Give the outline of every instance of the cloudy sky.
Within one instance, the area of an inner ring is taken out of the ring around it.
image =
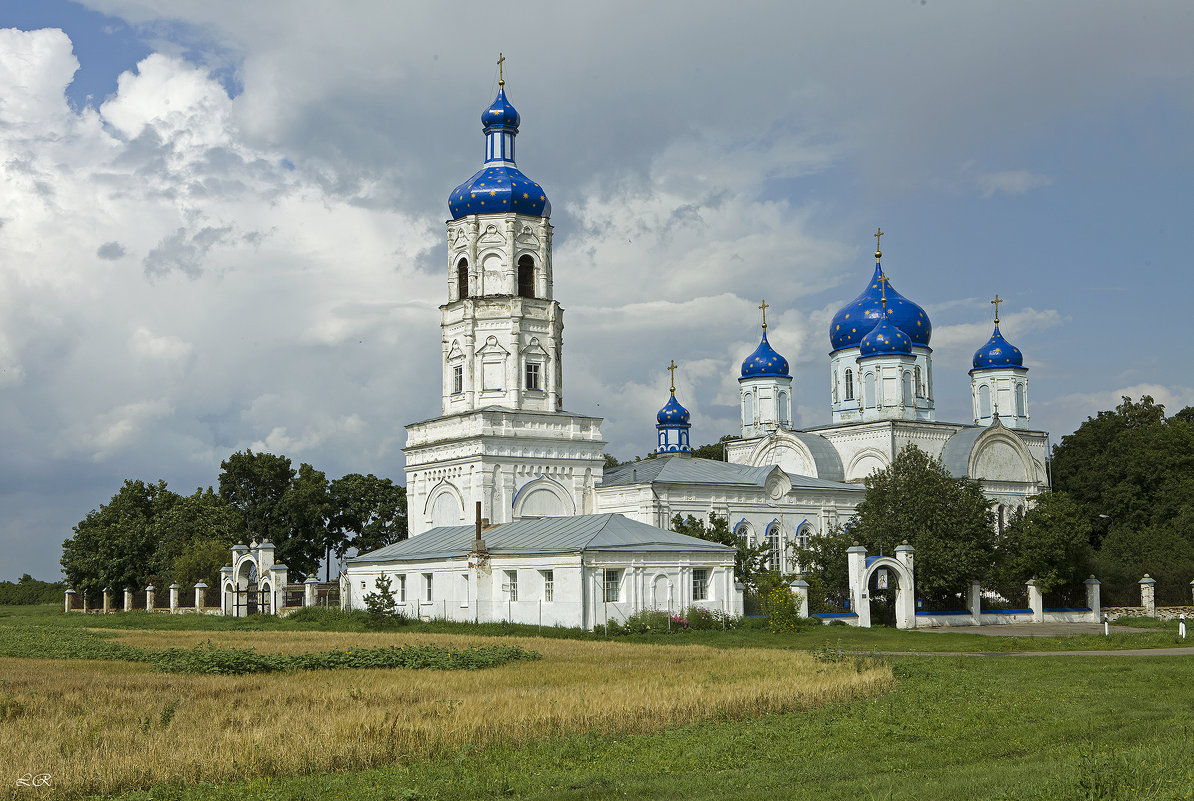
[[[404,424],[439,413],[438,306],[446,298],[445,199],[482,161],[479,115],[497,91],[497,52],[505,52],[508,96],[522,115],[518,165],[546,188],[554,207],[556,296],[566,309],[565,408],[604,417],[609,452],[626,459],[653,446],[653,413],[667,400],[667,360],[678,362],[678,397],[693,413],[695,442],[737,430],[737,367],[757,343],[759,299],[767,298],[772,343],[793,363],[800,425],[828,423],[828,321],[870,278],[876,226],[893,286],[926,308],[932,319],[938,420],[969,422],[969,357],[990,336],[992,296],[1004,297],[1001,329],[1028,359],[1032,423],[1059,438],[1123,395],[1151,394],[1174,411],[1194,401],[1190,209],[1194,172],[1194,3],[1112,2],[584,3],[241,2],[237,0],[0,0],[0,547],[6,555],[0,578],[56,577],[62,539],[127,478],[164,479],[179,493],[215,483],[221,460],[243,447],[282,453],[328,473],[369,472],[402,479]]]

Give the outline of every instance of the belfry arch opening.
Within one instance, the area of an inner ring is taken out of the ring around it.
[[[523,255],[518,262],[518,296],[525,298],[534,298],[535,281],[534,270],[534,261],[532,257],[528,255]]]
[[[469,297],[468,274],[468,263],[466,259],[462,258],[457,262],[457,277],[458,299],[464,299]]]

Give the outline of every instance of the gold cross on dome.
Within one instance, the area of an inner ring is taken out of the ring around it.
[[[881,287],[881,294],[883,307],[886,317],[886,287],[889,282],[888,278],[885,274],[880,276],[879,280]]]
[[[767,305],[764,298],[761,304],[758,308],[762,311],[762,329],[765,331],[767,327],[766,318],[766,308],[768,308],[768,303]]]
[[[877,239],[876,248],[876,255],[875,253],[877,259],[881,257],[881,236],[885,233],[881,231],[881,228],[877,228],[877,233],[873,236]]]
[[[670,362],[668,369],[670,373],[670,384],[671,382],[670,390],[673,396],[675,392],[674,373],[678,366],[674,362],[674,360],[669,360]]]
[[[499,59],[497,60],[497,64],[499,67],[499,87],[504,87],[504,75],[503,66],[505,59],[503,54],[499,51]]]
[[[994,320],[995,324],[999,324],[999,304],[1006,301],[1002,299],[996,294],[994,300],[990,301],[995,307],[995,316]]]

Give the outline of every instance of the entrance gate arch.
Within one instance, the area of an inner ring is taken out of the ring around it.
[[[232,548],[232,564],[221,569],[222,601],[223,614],[242,618],[257,613],[275,614],[282,607],[282,600],[279,595],[287,585],[287,565],[274,562],[274,545],[267,540],[261,543],[253,542],[249,545],[237,545]]]
[[[857,616],[857,626],[870,628],[871,624],[869,583],[873,575],[880,569],[887,569],[895,577],[896,585],[894,601],[896,625],[897,629],[911,629],[916,627],[915,608],[914,548],[906,542],[895,549],[895,556],[867,556],[866,549],[857,544],[847,550],[851,600],[852,607]]]

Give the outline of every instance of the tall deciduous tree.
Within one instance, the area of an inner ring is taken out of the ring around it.
[[[951,476],[941,462],[912,445],[907,445],[886,470],[876,472],[865,480],[867,492],[850,527],[850,535],[874,553],[883,543],[888,553],[904,539],[915,548],[915,580],[917,596],[934,599],[965,591],[971,581],[987,579],[992,571],[995,541],[990,504],[977,481],[968,478]]]
[[[268,539],[276,544],[287,536],[287,523],[282,501],[295,474],[289,458],[267,453],[254,454],[251,450],[235,453],[221,463],[221,473],[219,477],[219,495],[242,513],[249,538],[259,541]]]
[[[1114,411],[1103,411],[1085,421],[1073,434],[1065,436],[1054,450],[1052,465],[1054,489],[1070,496],[1082,510],[1096,538],[1120,530],[1139,532],[1151,528],[1169,528],[1174,521],[1185,521],[1173,531],[1190,539],[1194,536],[1194,458],[1194,411],[1186,409],[1166,419],[1163,407],[1146,394],[1138,403],[1125,396]]]
[[[329,490],[331,510],[331,521],[329,527],[329,545],[338,557],[343,557],[350,547],[362,554],[408,538],[406,488],[395,484],[388,478],[352,473],[332,481]]]
[[[86,518],[74,527],[75,536],[64,542],[61,563],[69,585],[77,591],[94,595],[106,587],[119,591],[127,587],[142,588],[150,581],[157,538],[156,520],[179,501],[179,496],[167,489],[165,481],[149,484],[138,480],[127,480],[109,503],[89,512]]]
[[[155,583],[167,584],[172,580],[188,587],[201,579],[210,586],[216,586],[212,580],[218,573],[218,569],[229,560],[231,546],[246,540],[247,534],[244,519],[239,511],[209,488],[196,490],[194,494],[180,498],[155,519],[156,542],[151,568]],[[177,572],[176,563],[180,557],[197,548],[208,555],[207,562],[213,561],[217,546],[224,551],[213,573],[204,571],[203,578],[190,579],[194,569],[188,568],[184,577]]]
[[[331,510],[328,494],[328,482],[324,473],[303,462],[284,494],[280,504],[280,509],[286,533],[281,539],[274,541],[276,546],[276,558],[301,577],[313,575],[317,572],[320,560],[324,555],[328,532],[328,521]]]
[[[1061,584],[1080,582],[1086,578],[1091,565],[1092,550],[1090,545],[1091,527],[1077,504],[1065,494],[1045,493],[1036,498],[1033,507],[1026,512],[1021,509],[1015,512],[998,541],[996,580],[1002,586],[1020,585],[1034,578],[1042,591],[1047,592]]]

